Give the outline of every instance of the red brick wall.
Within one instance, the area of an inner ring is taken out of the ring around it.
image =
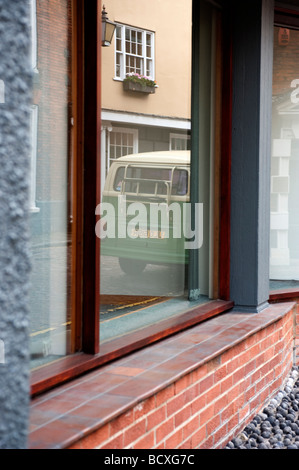
[[[274,51],[273,74],[273,94],[276,95],[281,93],[293,91],[290,85],[293,79],[299,79],[299,31],[294,30],[290,30],[289,43],[285,46],[280,46],[278,37],[280,28],[274,28]]]
[[[71,20],[71,2],[67,0],[37,0],[36,4],[37,14],[37,71],[34,81],[34,104],[38,105],[38,131],[37,154],[37,200],[47,201],[52,200],[65,200],[67,196],[67,170],[69,145],[68,138],[68,109],[71,98],[71,59],[72,55],[71,44],[72,27]]]
[[[293,360],[293,323],[295,313],[298,321],[298,306],[296,311],[292,310],[282,319],[251,336],[236,346],[187,375],[107,424],[91,435],[84,438],[71,448],[138,449],[177,449],[202,449],[223,448],[228,440],[234,436],[264,407],[267,402],[280,389],[292,366]]]
[[[299,302],[297,298],[296,314],[295,319],[295,326],[294,324],[295,332],[295,365],[299,366]]]
[[[294,365],[299,366],[299,297],[297,298],[292,297],[294,296],[288,297],[288,294],[284,294],[284,301],[287,301],[296,302],[296,305],[293,317],[293,326],[294,348],[294,355],[293,359]],[[277,298],[277,294],[273,294],[273,299],[270,303],[279,303],[279,301]]]

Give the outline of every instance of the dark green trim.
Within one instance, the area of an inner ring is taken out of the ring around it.
[[[199,92],[200,48],[200,9],[201,1],[194,0],[192,7],[192,61],[191,106],[191,164],[190,187],[190,199],[192,206],[199,201],[199,193],[197,180],[199,168],[199,163],[198,159],[199,151]],[[198,250],[190,250],[189,257],[188,284],[188,294],[189,300],[196,300],[200,295],[198,269]],[[194,227],[194,213],[192,210],[192,227]]]

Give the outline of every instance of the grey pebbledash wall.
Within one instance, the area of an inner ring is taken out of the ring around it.
[[[28,193],[30,142],[30,100],[31,78],[30,55],[30,19],[29,0],[0,1],[0,125],[0,292],[0,338],[1,342],[0,373],[0,449],[17,449],[26,448],[28,424],[29,394],[29,372],[28,319],[27,302],[29,287],[30,259],[28,246]]]

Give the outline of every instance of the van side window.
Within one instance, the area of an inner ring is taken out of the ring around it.
[[[155,194],[163,195],[167,193],[167,184],[172,183],[172,189],[171,194],[181,196],[186,195],[188,191],[188,172],[184,169],[175,169],[173,172],[171,168],[137,167],[127,167],[126,176],[125,178],[125,167],[121,167],[117,170],[113,187],[115,191],[124,191],[124,193]]]

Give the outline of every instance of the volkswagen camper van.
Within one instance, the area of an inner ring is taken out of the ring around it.
[[[190,151],[157,151],[130,155],[119,158],[112,163],[107,176],[102,196],[101,221],[101,255],[113,256],[118,258],[121,269],[125,272],[131,274],[137,274],[143,270],[147,264],[176,264],[187,263],[187,257],[184,245],[184,223],[183,204],[190,201]]]

